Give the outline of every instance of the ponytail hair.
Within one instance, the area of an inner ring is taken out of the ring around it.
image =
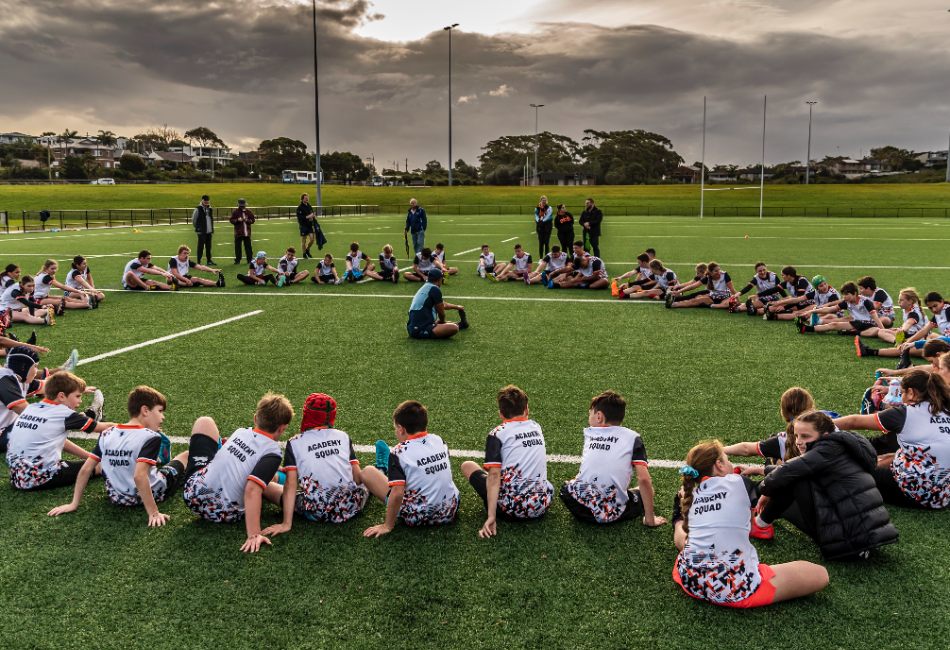
[[[705,263],[701,263],[696,265],[695,272],[697,276],[705,276],[708,267]]]
[[[718,263],[712,260],[707,266],[705,276],[706,280],[707,288],[712,289],[712,274],[716,272],[720,267]]]
[[[43,273],[47,272],[48,269],[52,266],[57,264],[56,260],[51,259],[47,259],[44,264],[40,272]]]
[[[907,287],[909,288],[902,289],[899,293],[899,297],[904,296],[914,304],[921,308],[922,305],[921,300],[914,287]]]
[[[921,369],[915,369],[905,375],[901,383],[902,392],[911,388],[926,401],[930,403],[930,415],[936,416],[942,413],[950,416],[950,388],[943,376],[936,372],[927,372]]]
[[[682,473],[682,482],[684,495],[681,501],[681,507],[684,518],[683,530],[688,533],[688,516],[693,500],[693,493],[704,477],[711,476],[715,465],[721,458],[724,448],[722,443],[718,440],[702,443],[692,448],[688,453],[686,459],[686,464],[695,469],[698,475],[694,477]]]
[[[80,255],[76,255],[73,259],[71,265],[73,269],[78,269],[82,264],[85,260],[84,256]]]
[[[786,450],[782,461],[787,461],[800,455],[797,445],[797,440],[795,432],[795,420],[804,413],[815,410],[814,400],[808,391],[799,387],[792,387],[783,394],[780,404],[783,419],[787,422],[786,433]]]

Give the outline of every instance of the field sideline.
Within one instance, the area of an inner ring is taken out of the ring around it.
[[[538,522],[499,525],[500,536],[488,542],[477,537],[485,507],[460,475],[458,454],[451,461],[462,498],[457,523],[425,530],[401,527],[379,540],[363,539],[362,531],[385,516],[381,503],[340,527],[295,520],[293,531],[252,557],[238,552],[245,527],[200,522],[177,495],[159,508],[173,517],[166,528],[148,529],[143,511],[110,505],[101,481],[92,482],[78,512],[51,520],[44,513],[70,499],[70,489],[32,494],[14,493],[5,474],[0,479],[0,600],[0,647],[157,647],[430,648],[681,648],[684,637],[722,648],[941,648],[950,636],[949,513],[888,509],[902,539],[859,563],[824,562],[813,542],[782,521],[776,525],[776,540],[754,543],[766,564],[807,559],[827,566],[832,584],[814,596],[747,613],[692,601],[672,580],[672,528],[647,529],[639,521],[599,529],[574,521],[558,500]],[[119,291],[122,267],[141,247],[163,266],[182,242],[195,248],[195,234],[186,226],[0,235],[0,265],[14,262],[33,274],[47,257],[60,260],[62,282],[73,254],[87,254],[98,287],[109,291],[99,310],[71,312],[38,332],[39,343],[54,350],[44,361],[57,366],[75,346],[86,361],[76,373],[106,393],[106,420],[125,421],[124,397],[135,384],[150,384],[170,399],[164,432],[186,437],[196,416],[214,416],[224,435],[249,423],[257,400],[268,389],[288,395],[298,414],[288,431],[298,431],[302,401],[310,392],[328,392],[339,401],[338,425],[366,450],[380,437],[394,443],[391,412],[403,399],[418,399],[430,409],[430,428],[458,452],[483,451],[486,433],[498,423],[495,392],[509,382],[523,387],[546,438],[549,478],[556,487],[576,473],[589,398],[610,387],[628,398],[627,425],[644,436],[652,467],[658,514],[668,517],[680,477],[674,468],[695,442],[716,437],[728,443],[765,438],[784,427],[778,408],[780,394],[795,384],[809,389],[820,408],[853,414],[878,365],[855,356],[852,340],[834,335],[801,336],[792,325],[703,310],[668,311],[656,301],[613,301],[608,292],[552,291],[519,283],[495,284],[474,275],[480,245],[487,242],[502,261],[518,242],[537,255],[531,219],[489,216],[430,218],[427,245],[442,241],[458,273],[443,289],[447,300],[464,304],[473,327],[450,341],[414,341],[405,336],[406,311],[416,286],[408,283],[248,288],[237,283],[229,225],[217,226],[214,260],[227,275],[227,289],[139,294]],[[835,287],[869,273],[894,297],[905,286],[950,293],[945,257],[950,223],[920,220],[622,218],[607,216],[601,254],[612,277],[629,270],[648,245],[682,278],[692,277],[692,264],[717,260],[741,288],[760,258],[776,271],[789,262],[809,277],[822,272]],[[353,239],[373,258],[389,242],[403,260],[402,214],[325,219],[322,224],[338,266]],[[100,201],[84,196],[130,187],[2,187],[0,206]],[[276,261],[288,245],[300,246],[295,221],[262,221],[254,226],[254,247]],[[136,201],[188,205],[204,191],[224,197],[232,186],[139,187]],[[889,192],[888,201],[946,203],[944,186],[912,186],[919,199],[889,186],[817,186],[808,192],[843,188]],[[266,203],[290,204],[301,188],[241,185],[234,193],[255,203],[253,191],[275,190]],[[357,203],[347,188],[325,188],[333,203]],[[635,188],[595,188],[601,204]],[[279,509],[264,506],[263,525],[279,522]],[[690,188],[644,187],[650,197]],[[526,188],[517,200],[532,203],[541,188]],[[28,337],[30,328],[15,324],[13,333]],[[498,203],[515,197],[502,187]],[[135,347],[210,325],[207,329]]]

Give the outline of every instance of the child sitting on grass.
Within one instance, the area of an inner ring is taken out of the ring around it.
[[[410,527],[449,523],[455,518],[459,501],[459,492],[453,481],[447,445],[438,435],[427,433],[428,415],[426,408],[417,401],[405,401],[397,407],[393,415],[396,437],[399,442],[386,457],[385,446],[377,443],[377,467],[366,467],[361,475],[363,481],[373,495],[387,505],[385,523],[364,530],[364,537],[377,537],[392,532],[398,518]]]
[[[322,261],[318,263],[313,275],[311,281],[318,284],[330,284],[339,285],[342,281],[339,277],[333,261],[333,256],[328,252]]]
[[[67,439],[69,430],[101,432],[114,425],[97,421],[101,416],[101,393],[97,394],[98,402],[85,414],[76,412],[85,394],[97,391],[92,387],[87,387],[83,380],[67,372],[59,372],[42,383],[45,400],[26,406],[14,423],[9,433],[7,461],[10,466],[10,480],[14,488],[21,490],[44,490],[75,484],[83,464],[61,460],[64,451],[83,460],[89,458],[90,454]],[[25,360],[26,355],[14,348],[11,358],[16,368],[20,361],[31,366],[26,373],[26,379],[32,382],[36,369],[35,360]]]
[[[667,520],[654,514],[654,493],[643,441],[638,433],[622,426],[625,415],[626,400],[615,391],[607,391],[591,399],[589,414],[589,427],[584,430],[585,441],[579,473],[575,478],[565,482],[560,491],[560,496],[571,513],[580,520],[593,523],[606,524],[634,519],[642,514],[644,524],[652,528],[665,524]],[[628,489],[635,469],[639,486],[635,489]]]
[[[497,534],[496,519],[500,510],[501,517],[510,521],[532,519],[542,516],[550,505],[554,490],[547,478],[545,441],[540,426],[529,418],[528,397],[520,388],[510,385],[498,392],[497,401],[503,423],[491,431],[487,437],[484,469],[473,461],[465,461],[460,469],[486,506],[489,515],[478,535],[487,538]]]
[[[217,427],[211,417],[201,417],[195,423],[191,436],[183,497],[189,508],[200,517],[211,522],[232,522],[245,519],[248,537],[240,549],[245,552],[257,552],[263,544],[271,545],[271,541],[262,535],[260,524],[261,507],[263,499],[280,505],[282,486],[273,480],[281,463],[281,450],[277,442],[293,419],[294,413],[290,402],[282,395],[266,393],[259,402],[254,417],[255,427],[237,429],[222,447]]]
[[[294,513],[313,521],[328,523],[343,523],[362,511],[367,503],[369,492],[361,480],[361,472],[352,441],[346,433],[334,428],[337,411],[337,402],[327,394],[313,393],[306,399],[302,413],[301,433],[288,440],[284,453],[283,470],[286,474],[282,495],[283,523],[268,527],[261,534],[272,536],[290,531]]]
[[[116,425],[102,432],[96,444],[79,473],[71,503],[52,509],[48,514],[54,516],[75,511],[79,505],[88,480],[101,464],[101,472],[105,479],[106,491],[112,503],[122,506],[144,506],[148,519],[147,526],[162,526],[170,519],[169,515],[159,512],[157,504],[168,500],[184,483],[188,452],[183,452],[160,469],[157,468],[162,444],[162,436],[159,432],[165,417],[166,399],[159,391],[146,386],[139,386],[129,393],[127,407],[130,423]]]

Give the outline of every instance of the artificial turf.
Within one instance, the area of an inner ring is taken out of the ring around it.
[[[293,531],[252,557],[239,553],[245,526],[209,524],[195,518],[177,495],[160,509],[173,517],[168,527],[148,529],[143,511],[112,506],[100,481],[92,482],[78,512],[52,519],[44,513],[71,498],[70,488],[35,494],[17,493],[0,477],[0,647],[25,647],[387,647],[662,648],[707,645],[733,648],[946,647],[950,521],[944,513],[889,509],[902,538],[861,563],[824,562],[811,540],[780,522],[775,541],[755,542],[764,563],[803,559],[826,564],[832,584],[817,595],[755,611],[732,611],[692,600],[670,577],[675,554],[670,526],[647,530],[639,521],[600,528],[575,522],[557,500],[542,520],[519,525],[501,523],[499,538],[478,539],[485,508],[462,478],[457,457],[452,467],[463,497],[457,522],[444,527],[397,530],[378,540],[363,539],[362,531],[385,516],[381,503],[340,527],[296,520]],[[791,324],[704,310],[667,310],[655,301],[609,301],[609,291],[549,290],[520,283],[495,284],[475,277],[476,252],[461,253],[488,242],[502,261],[516,242],[537,253],[530,220],[499,217],[431,218],[427,244],[444,241],[451,264],[462,269],[443,289],[448,301],[465,305],[472,327],[450,341],[411,341],[404,330],[409,298],[418,285],[379,283],[248,288],[235,281],[230,232],[219,226],[214,254],[229,279],[227,288],[164,293],[109,292],[98,311],[73,311],[37,332],[55,366],[75,347],[86,358],[251,312],[258,315],[84,365],[76,372],[106,394],[106,420],[124,421],[124,395],[137,384],[151,384],[170,399],[165,433],[186,437],[196,416],[212,415],[225,435],[250,423],[255,403],[268,390],[285,393],[298,409],[309,392],[328,392],[339,401],[338,425],[360,444],[394,440],[390,413],[403,399],[419,399],[430,409],[430,428],[455,449],[479,449],[498,419],[495,392],[510,382],[529,394],[531,415],[544,429],[548,454],[580,454],[589,398],[610,387],[628,398],[627,425],[643,434],[649,459],[678,460],[698,441],[716,437],[727,443],[762,439],[784,427],[778,408],[779,395],[794,384],[811,390],[819,407],[852,414],[880,362],[856,358],[851,339],[834,335],[799,335]],[[894,298],[904,286],[948,292],[941,252],[950,236],[944,223],[927,221],[625,219],[607,216],[601,252],[612,277],[633,267],[636,254],[651,245],[681,278],[692,277],[692,264],[717,260],[741,288],[760,258],[777,271],[789,262],[809,277],[820,272],[835,286],[870,273]],[[163,266],[181,243],[196,244],[187,226],[3,236],[0,259],[35,273],[47,256],[60,261],[62,282],[73,254],[87,254],[98,288],[118,289],[123,265],[145,246]],[[386,242],[403,258],[400,215],[323,220],[337,264],[355,239],[373,259]],[[255,247],[276,259],[299,239],[293,221],[255,224]],[[658,514],[668,517],[679,480],[675,469],[653,468]],[[576,473],[576,464],[549,463],[549,477],[556,486]],[[263,525],[280,521],[277,507],[264,506]]]

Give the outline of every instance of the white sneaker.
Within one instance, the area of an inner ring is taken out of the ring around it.
[[[95,418],[96,422],[101,422],[103,418],[104,397],[102,391],[96,388],[91,406],[91,408],[95,414]]]
[[[339,278],[335,280],[334,285],[338,285],[342,284],[342,279],[339,279]]]
[[[73,350],[69,358],[59,368],[59,370],[65,372],[74,373],[76,368],[78,364],[78,354],[77,350]]]

